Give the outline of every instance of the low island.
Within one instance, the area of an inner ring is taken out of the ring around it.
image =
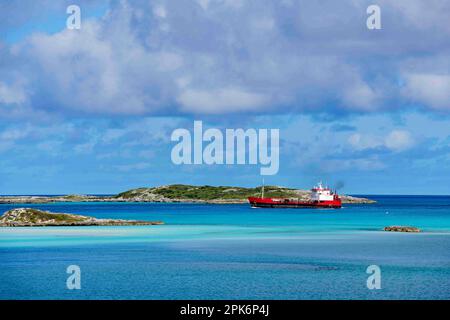
[[[55,213],[28,208],[16,208],[18,209],[13,209],[6,212],[0,217],[0,227],[35,227],[58,226],[134,226],[157,225],[164,224],[160,221],[142,221],[132,220],[110,219],[100,219],[79,215],[63,213]]]
[[[116,195],[106,196],[78,195],[52,196],[0,196],[0,204],[5,203],[13,204],[65,202],[183,202],[200,203],[223,204],[238,204],[247,203],[247,198],[261,195],[262,187],[249,188],[224,186],[198,186],[190,185],[176,184],[166,186],[150,187],[134,189],[123,192]],[[295,198],[301,201],[306,201],[310,199],[311,191],[275,186],[265,186],[265,197]],[[340,195],[343,204],[366,204],[375,203],[375,201],[370,199],[344,195]]]

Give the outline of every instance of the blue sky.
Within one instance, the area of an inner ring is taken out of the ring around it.
[[[177,166],[171,163],[171,132],[177,128],[192,128],[194,120],[201,120],[210,128],[280,128],[280,169],[277,175],[264,178],[268,184],[307,188],[319,180],[327,181],[330,185],[343,184],[343,192],[365,194],[450,194],[450,26],[447,22],[450,4],[443,0],[377,1],[382,13],[382,30],[368,30],[366,8],[372,1],[266,1],[222,0],[174,1],[78,1],[82,11],[82,30],[65,29],[66,7],[74,1],[0,1],[0,194],[116,193],[130,188],[175,183],[254,186],[261,183],[260,166]]]

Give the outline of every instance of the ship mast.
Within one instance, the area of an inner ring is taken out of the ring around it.
[[[264,198],[264,179],[263,177],[262,191],[261,198]]]

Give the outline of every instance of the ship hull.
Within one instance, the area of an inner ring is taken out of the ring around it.
[[[261,198],[253,197],[249,197],[248,200],[252,207],[265,208],[333,208],[337,209],[342,207],[341,199],[337,199],[329,201],[299,201],[288,199]]]

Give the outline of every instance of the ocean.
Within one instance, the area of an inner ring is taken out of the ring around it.
[[[246,205],[228,205],[164,203],[65,203],[30,205],[0,205],[0,214],[15,207],[30,207],[57,212],[73,213],[102,218],[114,218],[165,221],[163,226],[11,228],[0,228],[0,299],[450,299],[450,196],[366,196],[377,201],[377,204],[346,205],[341,209],[253,209]],[[81,290],[69,290],[65,283],[70,275],[65,272],[69,265],[79,266],[81,271]],[[371,264],[380,267],[381,289],[369,289],[366,284],[369,275],[366,271]],[[423,232],[417,234],[383,232],[383,226],[404,225],[419,227]]]

